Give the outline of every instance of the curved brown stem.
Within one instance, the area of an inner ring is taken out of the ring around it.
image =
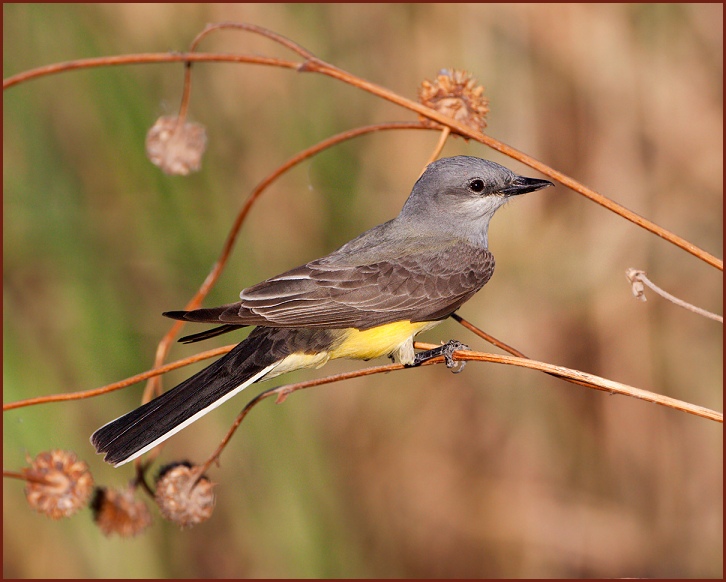
[[[718,422],[723,423],[723,414],[713,410],[617,382],[588,373],[522,357],[498,355],[467,350],[454,352],[453,358],[458,361],[479,361],[518,366],[541,371],[553,376],[567,380],[575,384],[609,393],[630,396]],[[215,450],[201,466],[200,473],[205,473],[214,463],[218,463],[221,454],[242,422],[254,407],[262,401],[274,395],[277,403],[283,402],[291,393],[313,387],[360,377],[412,368],[397,363],[373,367],[273,388],[263,391],[247,403]],[[442,356],[425,361],[421,366],[445,363],[445,358]],[[434,344],[415,342],[415,348],[426,350],[438,347]]]
[[[203,300],[221,275],[230,255],[242,226],[254,204],[268,187],[284,173],[303,161],[332,146],[352,138],[379,131],[401,129],[432,129],[419,122],[389,122],[356,128],[337,134],[318,143],[298,153],[279,166],[258,184],[250,194],[238,213],[228,234],[220,254],[206,278],[194,296],[185,306],[185,310],[192,310],[198,308]],[[184,324],[183,322],[175,322],[159,343],[156,352],[154,366],[159,366],[165,359],[172,343],[177,334]],[[159,389],[158,380],[151,380],[144,391],[143,402],[148,401]]]
[[[3,411],[34,405],[89,398],[97,396],[121,389],[133,384],[188,365],[202,360],[225,354],[235,347],[234,344],[206,351],[133,376],[118,382],[106,385],[102,387],[90,390],[72,393],[58,394],[32,398],[3,404]]]
[[[723,272],[723,261],[679,236],[581,184],[575,180],[514,148],[421,104],[401,96],[390,90],[365,80],[313,56],[310,52],[282,36],[260,27],[238,23],[235,27],[262,34],[283,44],[303,57],[306,61],[299,63],[271,58],[246,55],[208,55],[195,53],[126,55],[119,57],[106,57],[94,59],[84,59],[42,67],[11,76],[3,81],[4,89],[25,81],[47,75],[75,69],[116,65],[167,62],[197,62],[201,61],[240,62],[285,67],[304,72],[317,72],[345,82],[406,108],[450,128],[458,134],[475,140],[527,165],[641,227],[677,246]]]
[[[523,163],[561,183],[573,190],[628,220],[679,247],[720,270],[723,271],[723,261],[675,234],[587,187],[573,179],[524,153],[430,108],[401,96],[388,89],[355,76],[317,58],[307,60],[300,71],[321,73],[355,86],[383,98],[451,128],[457,134],[473,139]]]

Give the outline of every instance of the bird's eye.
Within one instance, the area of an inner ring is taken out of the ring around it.
[[[483,191],[484,189],[484,182],[480,179],[473,179],[469,184],[469,188],[474,192],[479,193]]]

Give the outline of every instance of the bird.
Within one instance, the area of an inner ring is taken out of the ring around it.
[[[555,185],[551,181],[521,176],[494,162],[471,156],[455,156],[432,161],[416,181],[398,216],[361,234],[329,254],[242,290],[239,301],[216,307],[162,313],[167,317],[181,321],[218,324],[214,328],[181,338],[182,343],[199,341],[248,326],[255,326],[247,337],[221,358],[165,393],[99,428],[91,437],[91,443],[107,462],[117,467],[137,458],[254,383],[302,368],[319,368],[331,359],[344,358],[364,360],[387,356],[406,366],[416,366],[435,356],[444,355],[448,367],[455,365],[450,354],[463,345],[453,340],[433,350],[414,353],[413,337],[447,319],[488,282],[496,266],[488,245],[488,228],[493,214],[512,197]]]

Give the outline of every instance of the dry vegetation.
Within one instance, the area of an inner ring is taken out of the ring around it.
[[[473,70],[490,99],[486,144],[507,143],[669,230],[702,250],[688,253],[563,187],[519,201],[494,219],[490,237],[498,265],[494,280],[459,312],[468,320],[534,358],[714,409],[722,409],[722,326],[648,294],[647,304],[634,300],[624,271],[639,268],[672,294],[711,311],[722,312],[722,271],[712,267],[722,248],[722,9],[720,5],[505,6],[372,5],[357,9],[334,5],[36,6],[4,6],[5,77],[42,65],[86,57],[183,50],[208,21],[252,21],[285,35],[327,61],[412,100],[421,81],[445,66]],[[298,393],[281,406],[260,405],[245,420],[212,472],[219,496],[212,520],[183,532],[159,527],[125,544],[101,541],[91,520],[42,521],[21,504],[16,482],[5,483],[4,566],[6,577],[185,576],[446,576],[722,576],[722,425],[674,410],[571,385],[534,371],[471,362],[464,373],[452,377],[440,366],[351,380]],[[294,154],[348,128],[387,121],[417,122],[412,112],[330,78],[253,64],[194,64],[189,117],[206,125],[208,147],[200,171],[184,178],[164,176],[144,158],[143,139],[156,116],[175,114],[182,92],[180,64],[94,68],[44,77],[7,89],[4,101],[4,401],[73,392],[129,376],[149,367],[168,324],[158,313],[184,305],[210,271],[237,213],[256,184]],[[230,301],[242,287],[325,252],[396,213],[422,167],[436,150],[487,157],[525,173],[526,167],[481,144],[428,131],[395,129],[343,142],[296,167],[272,184],[252,209],[207,305]],[[97,426],[137,405],[138,387],[104,397],[11,410],[4,417],[4,466],[16,469],[41,450],[74,449],[106,488],[94,497],[95,521],[104,532],[118,515],[138,514],[142,528],[123,520],[127,532],[139,534],[151,520],[127,491],[133,471],[109,468],[93,456],[86,438]],[[161,458],[205,460],[250,395],[199,422],[170,441]],[[228,31],[208,35],[196,50],[291,59],[291,54],[267,40]],[[433,342],[455,336],[481,352],[489,346],[452,321],[423,339]],[[15,476],[57,484],[51,453]],[[348,361],[290,378],[302,380],[361,367]],[[209,517],[211,486],[206,480],[199,511]],[[181,484],[167,481],[162,488],[175,505]],[[189,367],[165,377],[166,387],[189,374]],[[200,349],[173,346],[172,356],[182,358]],[[85,471],[74,456],[58,464]],[[197,514],[182,512],[185,526],[197,523]]]

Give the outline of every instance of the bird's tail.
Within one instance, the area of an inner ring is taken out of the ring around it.
[[[224,402],[251,384],[261,379],[272,370],[286,354],[275,354],[271,338],[260,328],[220,359],[157,398],[99,428],[90,438],[98,453],[106,453],[105,461],[117,466],[130,461],[143,454]]]

